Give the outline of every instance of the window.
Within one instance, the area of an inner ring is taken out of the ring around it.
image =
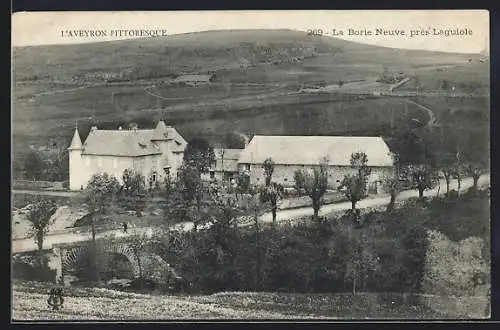
[[[167,168],[164,168],[165,175],[168,177],[170,177],[170,168],[166,167]]]
[[[245,169],[248,171],[250,171],[251,167],[251,165],[249,164],[245,164]]]
[[[210,171],[210,179],[215,179],[215,172],[214,171]]]
[[[149,178],[149,188],[151,189],[155,186],[157,178],[157,173],[155,172],[153,172]]]

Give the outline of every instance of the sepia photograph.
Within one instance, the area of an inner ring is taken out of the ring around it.
[[[403,320],[488,320],[491,314],[490,157],[490,26],[488,10],[317,10],[267,11],[61,12],[21,12],[12,14],[11,182],[11,322],[152,321],[282,320],[286,321]]]

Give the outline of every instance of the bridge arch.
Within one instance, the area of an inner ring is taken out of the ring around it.
[[[138,277],[141,275],[148,278],[151,277],[157,279],[163,278],[165,273],[175,273],[167,262],[157,254],[146,252],[135,253],[131,246],[128,242],[98,241],[97,248],[99,263],[105,270],[116,265],[115,261],[122,261],[126,260],[130,266],[133,277]],[[89,241],[84,245],[69,245],[59,246],[56,248],[61,250],[60,256],[61,260],[61,270],[63,275],[70,275],[78,277],[85,276],[85,273],[90,269],[91,263],[89,245]]]

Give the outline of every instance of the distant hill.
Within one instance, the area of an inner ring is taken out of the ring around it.
[[[369,45],[323,36],[308,36],[303,32],[287,30],[226,30],[182,34],[163,37],[83,44],[18,47],[13,49],[13,157],[22,162],[31,145],[66,145],[70,140],[77,121],[83,139],[92,125],[113,128],[134,122],[143,127],[151,127],[160,119],[165,120],[176,127],[185,137],[202,136],[216,142],[227,133],[237,130],[246,134],[316,134],[321,125],[323,134],[354,132],[377,133],[389,119],[387,112],[389,108],[405,109],[399,100],[362,99],[345,101],[334,95],[298,95],[293,93],[306,86],[331,85],[340,82],[373,81],[385,73],[404,73],[429,89],[441,88],[445,79],[448,85],[468,84],[472,81],[487,89],[489,81],[489,65],[480,61],[481,55],[459,54],[389,48]],[[414,80],[402,87],[415,89]],[[192,80],[200,80],[200,84],[192,84]]]
[[[435,55],[437,53],[409,50],[399,50],[362,44],[329,37],[308,36],[303,32],[287,30],[223,30],[181,34],[163,37],[136,39],[86,44],[18,47],[14,49],[14,81],[19,82],[38,82],[83,83],[103,81],[133,81],[139,79],[157,78],[173,76],[183,73],[203,73],[224,69],[272,64],[291,63],[324,54],[332,54],[346,52],[369,53],[372,61],[386,57],[414,57]]]

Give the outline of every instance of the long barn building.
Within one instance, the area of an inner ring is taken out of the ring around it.
[[[354,174],[354,170],[350,165],[351,154],[355,152],[365,152],[368,158],[368,166],[372,169],[369,181],[370,189],[374,192],[380,191],[380,183],[383,177],[392,173],[393,169],[393,161],[390,150],[384,140],[380,137],[323,136],[254,136],[247,146],[242,152],[238,161],[239,171],[246,171],[250,176],[250,184],[262,184],[264,179],[263,170],[263,163],[267,158],[271,158],[275,164],[272,180],[286,187],[294,187],[294,173],[298,170],[306,170],[319,165],[322,160],[326,158],[329,169],[328,174],[329,189],[336,189],[346,174]]]

